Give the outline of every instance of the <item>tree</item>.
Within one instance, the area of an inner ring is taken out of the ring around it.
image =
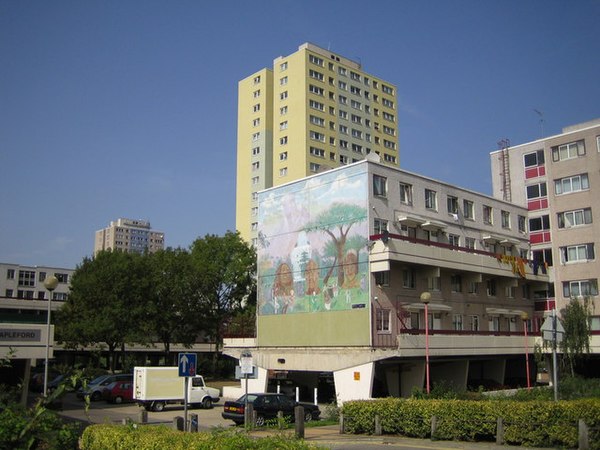
[[[590,352],[590,343],[591,331],[590,327],[591,305],[590,298],[586,297],[581,300],[573,297],[568,304],[561,312],[563,328],[565,332],[560,346],[570,370],[572,376],[575,376],[575,367],[581,358]]]
[[[199,309],[206,319],[204,324],[215,343],[216,350],[212,365],[216,366],[216,356],[222,347],[223,341],[224,324],[244,307],[245,300],[249,298],[255,290],[256,255],[254,249],[243,240],[238,233],[228,231],[224,236],[208,235],[195,241],[191,246],[191,258],[194,265],[198,283],[196,297],[200,304]]]
[[[316,217],[313,221],[306,224],[304,230],[308,232],[313,231],[321,231],[327,234],[335,247],[336,253],[334,264],[341,264],[343,260],[346,243],[351,227],[355,224],[362,222],[366,220],[366,213],[365,209],[357,205],[340,203],[334,203],[331,207],[325,210]],[[342,270],[338,270],[338,285],[342,286],[344,279],[344,275]],[[328,273],[327,279],[328,279],[332,269]]]
[[[180,343],[187,347],[193,345],[204,323],[204,315],[196,307],[197,287],[190,253],[182,248],[170,249],[171,248],[147,255],[149,259],[151,292],[144,311],[144,329],[163,344],[165,353],[165,363],[169,364],[170,345],[175,342]]]
[[[71,280],[71,293],[66,302],[57,315],[57,338],[71,348],[93,344],[107,344],[109,355],[109,365],[114,372],[116,366],[116,350],[120,347],[124,353],[124,346],[127,342],[150,343],[149,337],[139,325],[144,315],[145,300],[149,297],[148,271],[146,260],[141,254],[105,251],[99,253],[93,258],[85,258],[83,262],[75,271]]]

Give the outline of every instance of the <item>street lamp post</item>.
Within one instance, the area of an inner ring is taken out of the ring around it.
[[[428,313],[428,305],[432,295],[428,292],[423,292],[420,296],[420,301],[424,304],[425,326],[425,347],[426,369],[426,390],[427,394],[430,394],[430,375],[429,352],[429,336]]]
[[[528,314],[524,312],[521,316],[523,323],[524,332],[524,336],[525,342],[524,341],[525,352],[526,366],[527,388],[529,389],[531,388],[530,381],[530,370],[529,366],[528,347],[528,343],[527,326]]]
[[[47,396],[48,378],[49,355],[50,345],[51,319],[51,306],[52,294],[59,282],[57,278],[53,274],[52,276],[46,277],[43,282],[44,286],[49,292],[48,304],[47,309],[47,318],[46,341],[46,353],[45,357],[44,378],[44,387],[43,394],[45,398]]]

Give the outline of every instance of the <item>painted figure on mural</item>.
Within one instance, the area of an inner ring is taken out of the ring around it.
[[[342,288],[347,289],[360,288],[360,281],[357,277],[358,273],[358,257],[356,251],[350,249],[346,254],[343,261],[344,281]]]
[[[311,258],[306,265],[305,272],[306,290],[305,292],[309,295],[314,295],[318,294],[322,291],[319,286],[319,268],[317,263]]]

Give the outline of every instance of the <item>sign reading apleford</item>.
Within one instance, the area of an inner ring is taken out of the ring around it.
[[[9,341],[13,342],[17,341],[26,342],[41,342],[41,329],[6,329],[0,328],[0,341]]]

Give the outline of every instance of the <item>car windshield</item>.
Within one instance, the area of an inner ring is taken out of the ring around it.
[[[255,401],[258,397],[256,394],[247,394],[248,399],[248,403],[251,403]],[[246,403],[246,395],[244,395],[235,401],[238,403]]]
[[[110,376],[108,375],[102,375],[97,377],[88,383],[88,385],[92,385],[99,384],[107,378]]]

